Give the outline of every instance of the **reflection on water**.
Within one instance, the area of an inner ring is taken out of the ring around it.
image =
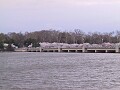
[[[17,53],[19,52],[15,52],[13,53],[0,53],[0,90],[120,90],[120,54],[99,54],[91,53],[93,54],[87,53],[36,53],[38,52],[32,53],[25,52]]]

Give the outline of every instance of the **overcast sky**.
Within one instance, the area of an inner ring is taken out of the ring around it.
[[[6,33],[9,32],[22,32],[29,31],[27,32],[37,31],[45,29],[52,29],[70,31],[76,29],[80,29],[86,32],[92,32],[96,31],[103,32],[108,32],[118,30],[120,30],[120,0],[0,0],[0,32]]]

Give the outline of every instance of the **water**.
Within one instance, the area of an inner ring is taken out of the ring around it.
[[[0,53],[0,90],[120,90],[120,54],[114,54],[106,53],[100,54],[96,53],[45,53],[35,52],[31,53],[25,52],[14,52],[12,53]]]

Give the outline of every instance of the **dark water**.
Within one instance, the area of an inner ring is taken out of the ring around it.
[[[0,53],[0,90],[120,90],[120,54],[108,54],[102,53],[104,54],[77,53],[41,53],[37,52],[31,53],[19,53],[15,52],[13,53]]]

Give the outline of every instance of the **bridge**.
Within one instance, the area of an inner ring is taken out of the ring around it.
[[[19,48],[14,50],[17,52],[59,52],[74,53],[120,53],[120,48],[118,46],[112,47],[86,47],[82,46],[84,47],[80,47],[66,48],[59,48],[61,47],[56,48],[52,47],[51,48],[47,48],[43,47],[45,48],[41,47],[38,47],[34,48],[36,47],[26,48],[28,47],[24,48]]]

